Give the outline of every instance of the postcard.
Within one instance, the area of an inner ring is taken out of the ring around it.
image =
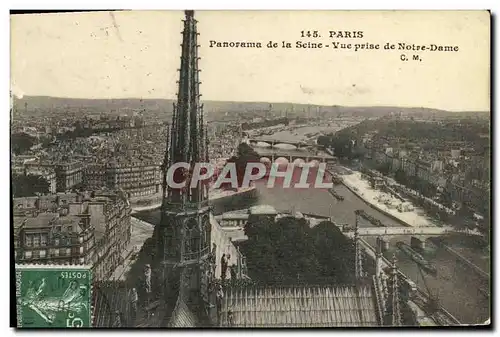
[[[489,325],[491,314],[491,216],[490,55],[491,13],[484,11],[129,11],[11,14],[11,112],[12,252],[16,274],[11,276],[15,328],[296,328],[460,326]]]

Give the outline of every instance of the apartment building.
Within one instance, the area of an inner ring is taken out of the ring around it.
[[[84,264],[93,266],[94,279],[99,280],[107,279],[122,262],[122,253],[130,242],[131,231],[130,222],[130,206],[126,197],[122,192],[103,191],[94,193],[46,196],[14,199],[14,216],[15,258],[17,263],[64,264]]]
[[[152,195],[160,192],[161,176],[161,171],[160,166],[149,162],[136,160],[138,161],[128,161],[113,163],[97,163],[88,165],[85,169],[84,174],[84,184],[87,189],[96,190],[104,188],[113,189],[120,189],[124,191],[129,198],[135,198]]]

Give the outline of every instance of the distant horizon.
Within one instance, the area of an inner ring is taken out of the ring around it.
[[[264,101],[266,100],[254,101],[228,100],[203,100],[202,98],[201,103],[206,102],[223,102],[232,103],[255,104],[261,103],[266,104],[284,104],[301,105],[323,107],[335,107],[358,108],[392,108],[436,110],[445,112],[458,113],[468,112],[487,113],[491,113],[491,109],[487,110],[450,110],[438,108],[421,106],[403,106],[387,104],[375,105],[348,105],[330,104],[330,105],[310,103],[304,103],[285,101]],[[177,101],[177,98],[151,97],[146,98],[132,97],[76,97],[57,96],[41,95],[33,95],[25,94],[20,98],[13,94],[13,98],[20,100],[24,99],[27,97],[46,98],[57,99],[80,100],[135,100],[140,101],[164,100]]]

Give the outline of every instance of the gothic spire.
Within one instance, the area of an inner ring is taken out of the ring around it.
[[[177,102],[174,106],[173,116],[169,147],[172,153],[169,157],[169,164],[167,168],[176,163],[183,162],[190,164],[190,169],[185,171],[179,169],[175,171],[174,181],[178,183],[188,180],[188,185],[195,164],[206,161],[205,148],[205,127],[203,123],[202,108],[200,103],[199,82],[198,53],[198,43],[197,22],[194,18],[194,11],[185,11],[184,28],[182,34],[183,38],[182,42],[181,63],[179,71]],[[195,204],[207,199],[207,195],[199,183],[195,188],[174,189],[168,188],[167,198],[169,202],[177,204]]]
[[[169,324],[177,324],[180,317],[182,321],[183,314],[193,309],[202,310],[198,296],[207,291],[201,284],[202,279],[205,283],[207,276],[202,273],[201,266],[210,254],[211,234],[210,208],[208,204],[208,192],[206,184],[199,183],[192,188],[190,179],[197,164],[207,162],[206,135],[202,107],[200,103],[197,35],[196,22],[193,11],[185,11],[181,60],[179,74],[177,102],[173,106],[173,112],[170,133],[167,137],[167,144],[164,171],[165,176],[174,164],[182,163],[181,167],[176,165],[173,177],[167,176],[164,180],[167,189],[164,193],[160,224],[155,227],[156,246],[154,251],[155,259],[162,271],[161,277],[166,286],[162,287],[166,300],[176,305]],[[175,183],[187,183],[182,188],[174,188],[169,180],[173,178]]]

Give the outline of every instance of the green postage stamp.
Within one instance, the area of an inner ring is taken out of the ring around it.
[[[16,265],[16,279],[17,323],[18,328],[58,328],[91,327],[92,322],[91,307],[92,293],[91,289],[92,283],[90,267],[82,266],[57,266],[49,265],[45,266],[37,265]]]

